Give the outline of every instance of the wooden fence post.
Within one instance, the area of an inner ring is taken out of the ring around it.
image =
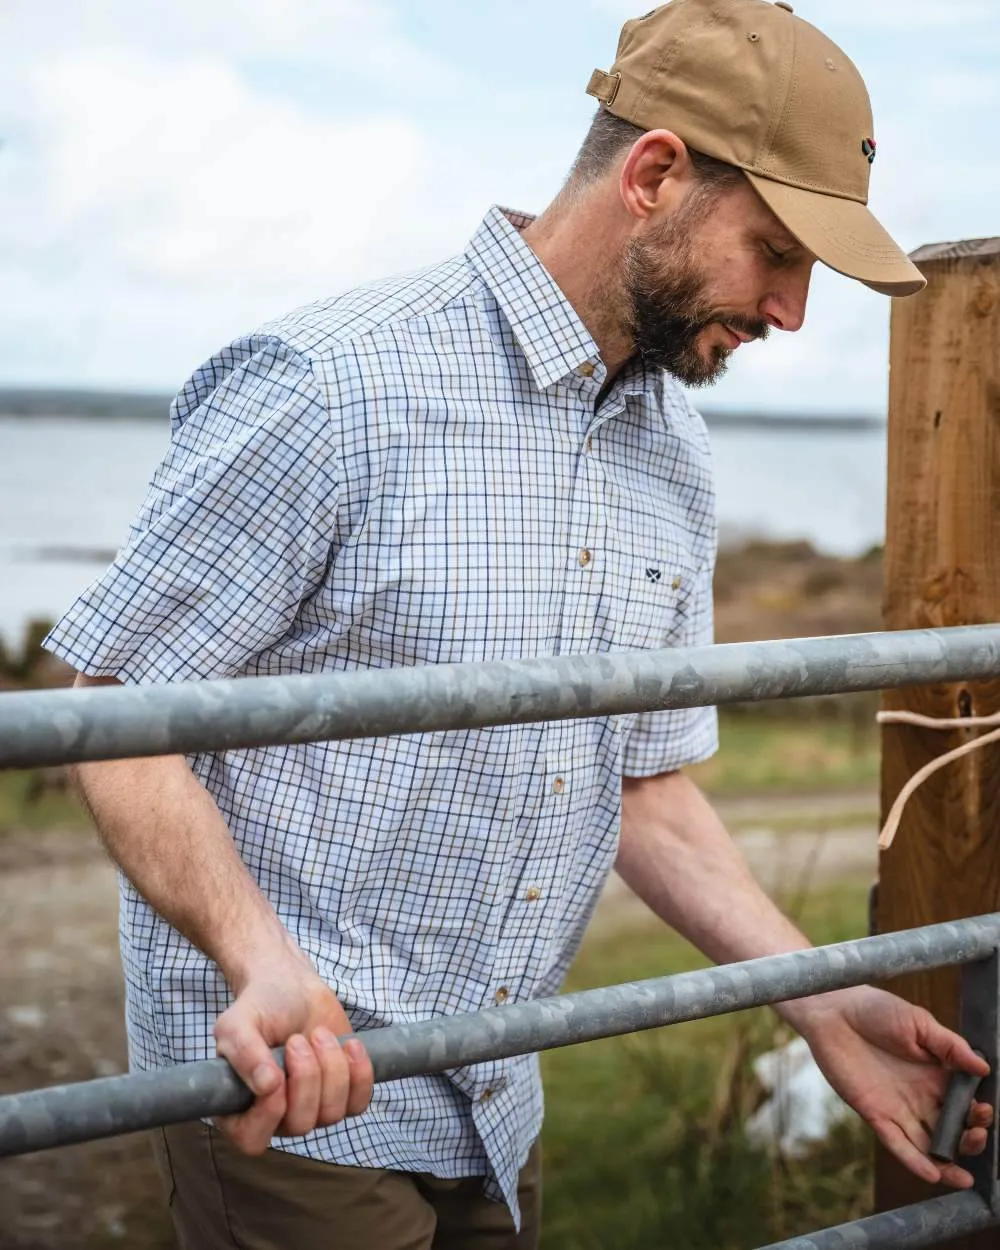
[[[916,297],[894,301],[891,323],[887,526],[883,623],[889,630],[1000,621],[1000,238],[926,246],[912,256],[928,280],[927,289]],[[893,846],[881,856],[875,914],[879,932],[1000,910],[1000,744],[970,754],[931,777],[912,797]],[[882,728],[882,817],[904,783],[920,766],[978,731],[943,732],[891,725]],[[992,681],[907,689],[886,694],[883,706],[945,717],[982,715],[1000,711],[1000,677]],[[890,988],[931,1010],[952,1028],[958,1020],[958,972],[952,970],[901,977]],[[876,1206],[882,1210],[930,1197],[931,1191],[879,1150],[876,1169]],[[994,1232],[948,1244],[979,1250],[997,1244]]]

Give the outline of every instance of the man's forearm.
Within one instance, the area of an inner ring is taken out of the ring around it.
[[[616,869],[632,889],[661,917],[714,961],[731,962],[802,949],[811,943],[775,905],[756,881],[718,816],[695,784],[679,772],[652,778],[624,779],[622,830]],[[815,999],[780,1005],[779,1011],[796,1027],[803,1030],[822,1003]]]
[[[228,828],[211,795],[202,787],[182,755],[78,764],[73,775],[108,850],[128,878],[159,913],[219,965],[231,986],[238,988],[248,974],[249,967],[291,949],[291,941],[266,897],[262,894],[237,853]],[[77,684],[97,684],[83,677]]]
[[[218,1055],[227,1060],[257,1098],[246,1113],[215,1121],[238,1148],[252,1154],[262,1154],[276,1134],[296,1136],[362,1112],[370,1101],[374,1077],[370,1061],[358,1041],[337,1042],[352,1031],[350,1021],[335,994],[300,951],[241,860],[219,808],[180,755],[79,765],[73,773],[110,853],[150,904],[219,965],[235,998],[216,1020],[213,1030]],[[271,1050],[276,1045],[286,1046],[284,1070],[277,1065]],[[77,685],[110,684],[105,680],[80,677]]]

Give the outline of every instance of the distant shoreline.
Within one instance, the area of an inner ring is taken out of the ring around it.
[[[93,419],[166,419],[173,396],[167,393],[147,392],[126,392],[70,389],[0,388],[0,417],[31,419],[49,417]],[[802,412],[767,412],[699,407],[708,426],[714,429],[766,429],[790,433],[886,431],[885,416],[870,413]]]
[[[173,396],[168,393],[87,391],[68,389],[0,388],[0,416],[27,418],[48,417],[90,418],[166,419]]]

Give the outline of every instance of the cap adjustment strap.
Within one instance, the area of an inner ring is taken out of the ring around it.
[[[587,87],[587,93],[595,98],[606,107],[610,107],[616,96],[621,83],[621,74],[617,71],[610,74],[595,68],[592,74]]]

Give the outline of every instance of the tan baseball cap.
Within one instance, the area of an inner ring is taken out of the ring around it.
[[[790,232],[825,264],[885,295],[912,295],[924,287],[925,279],[867,208],[870,169],[876,150],[869,96],[858,69],[840,48],[817,29],[796,15],[784,0],[672,0],[647,15],[624,23],[611,72],[595,70],[586,89],[610,112],[646,130],[668,128],[696,150],[742,168],[758,193]]]

